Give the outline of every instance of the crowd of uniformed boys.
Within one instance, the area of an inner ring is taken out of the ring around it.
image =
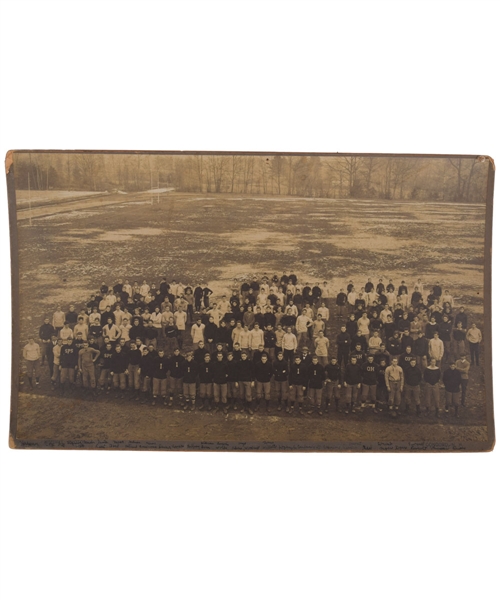
[[[440,411],[459,413],[459,406],[465,406],[470,365],[478,365],[481,333],[474,322],[470,326],[463,306],[456,310],[453,296],[437,282],[425,293],[420,278],[411,288],[403,281],[396,286],[393,281],[372,283],[371,278],[357,290],[352,281],[334,295],[327,282],[303,285],[294,274],[255,277],[234,282],[232,293],[217,298],[207,285],[188,286],[163,278],[159,285],[118,280],[112,287],[103,283],[78,313],[72,305],[67,313],[58,306],[51,319],[47,317],[39,330],[39,344],[32,338],[23,350],[29,385],[39,385],[40,364],[47,362],[52,384],[66,394],[80,387],[95,395],[116,390],[122,395],[128,390],[143,403],[173,405],[177,402],[185,410],[238,410],[252,414],[258,409],[324,413],[330,411],[357,412],[367,407],[396,416],[401,409],[440,416]]]

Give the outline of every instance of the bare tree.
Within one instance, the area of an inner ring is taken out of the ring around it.
[[[417,174],[421,165],[421,159],[407,157],[409,158],[395,158],[393,162],[394,167],[392,171],[393,195],[394,199],[396,197],[396,193],[399,189],[399,199],[404,199],[404,192],[407,182]]]
[[[285,166],[284,162],[285,162],[283,157],[279,155],[275,155],[272,160],[272,172],[275,177],[277,184],[278,194],[281,195],[281,187],[282,177]]]
[[[229,157],[225,155],[213,155],[208,157],[208,168],[209,172],[214,184],[214,190],[217,194],[223,191],[225,180],[226,175],[228,168],[229,161]]]
[[[373,196],[373,178],[381,166],[381,159],[377,157],[363,157],[361,169],[363,178],[364,179],[363,184],[366,196],[369,197]]]
[[[236,181],[238,176],[240,172],[241,164],[241,157],[238,155],[231,155],[230,174],[230,190],[233,194]]]
[[[342,157],[341,166],[342,164],[342,170],[345,175],[348,188],[348,196],[351,198],[356,196],[359,189],[359,172],[362,165],[362,158],[357,156],[349,156],[347,157]]]
[[[254,161],[255,157],[251,155],[247,155],[242,157],[242,162],[243,192],[246,193],[252,190],[253,177],[254,165]]]
[[[456,175],[456,180],[455,191],[453,195],[453,200],[460,202],[469,200],[470,188],[474,168],[477,163],[475,160],[458,158],[456,159],[448,158],[448,161],[455,171]]]

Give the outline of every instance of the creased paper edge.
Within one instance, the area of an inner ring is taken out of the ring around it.
[[[11,167],[13,163],[13,155],[14,151],[13,150],[9,150],[6,155],[5,162],[5,167],[6,175],[8,175]]]

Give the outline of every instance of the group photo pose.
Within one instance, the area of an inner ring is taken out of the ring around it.
[[[184,282],[162,277],[155,281],[143,279],[118,279],[114,282],[100,282],[81,305],[56,306],[53,313],[45,315],[37,336],[29,339],[23,350],[24,368],[21,378],[23,386],[30,389],[50,384],[54,394],[96,399],[115,397],[137,403],[181,410],[246,414],[341,415],[370,411],[394,418],[401,414],[439,418],[450,415],[459,418],[467,408],[469,374],[480,362],[482,334],[476,323],[456,299],[460,292],[441,283],[368,277],[365,281],[346,280],[344,287],[335,290],[329,281],[303,281],[292,272],[236,277],[228,293],[216,294],[205,281]]]

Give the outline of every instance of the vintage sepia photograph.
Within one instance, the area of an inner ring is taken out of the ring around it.
[[[494,444],[491,356],[490,259],[494,164],[488,156],[468,156],[167,152],[13,151],[6,156],[11,232],[14,319],[11,446],[18,448],[96,448],[188,450],[347,451],[436,451],[491,450]]]

